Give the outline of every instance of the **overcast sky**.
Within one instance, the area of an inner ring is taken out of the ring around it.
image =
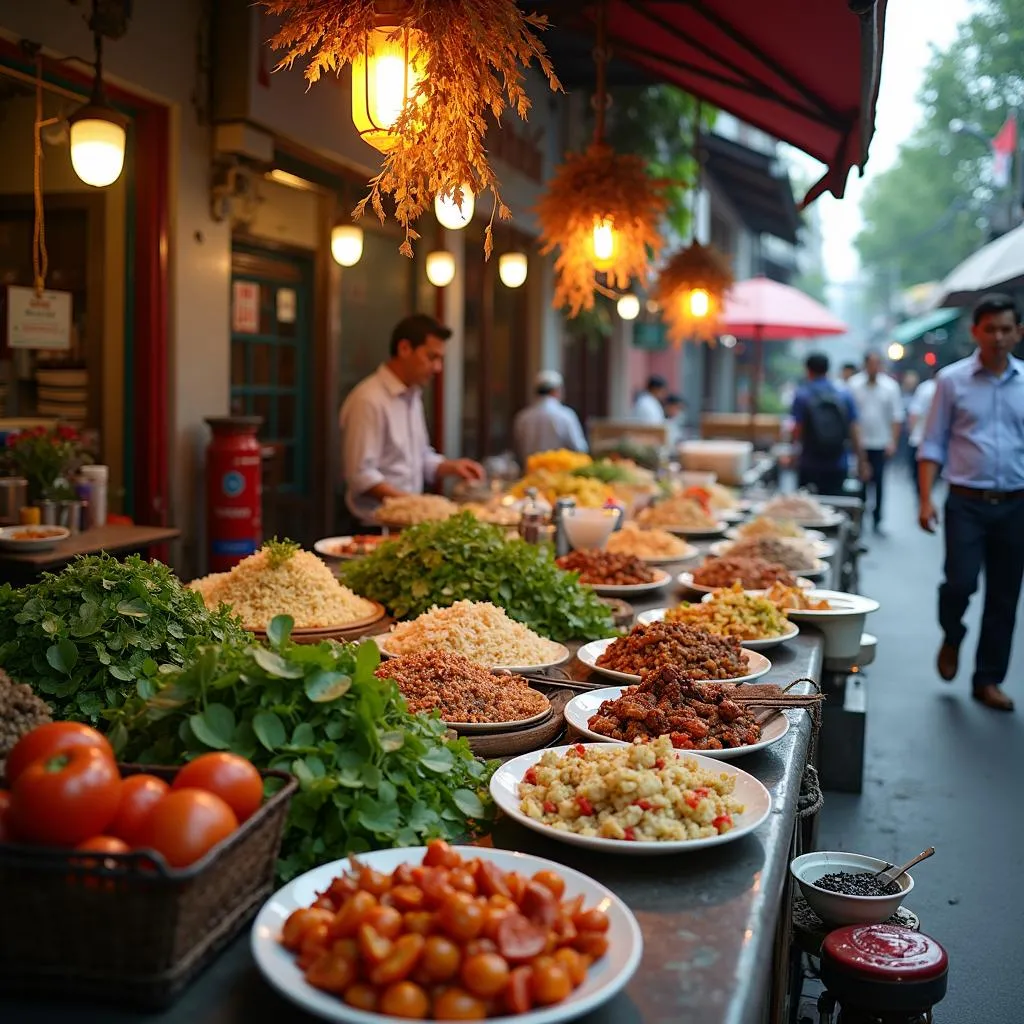
[[[969,15],[973,0],[888,0],[883,63],[875,132],[864,179],[851,175],[845,198],[840,201],[828,194],[817,201],[821,209],[825,244],[824,251],[827,277],[834,282],[849,281],[857,276],[858,266],[852,242],[860,227],[859,205],[865,186],[874,175],[890,166],[895,160],[899,144],[908,136],[909,130],[920,118],[916,97],[933,46],[944,48],[954,39],[957,25]]]

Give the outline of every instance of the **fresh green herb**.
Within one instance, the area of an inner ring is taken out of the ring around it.
[[[395,683],[375,678],[380,659],[376,643],[299,645],[290,641],[291,618],[279,615],[269,626],[274,650],[225,646],[205,648],[188,669],[162,674],[153,687],[139,685],[139,697],[110,712],[110,739],[120,755],[147,763],[175,763],[210,750],[231,750],[259,767],[285,769],[296,775],[301,788],[292,803],[278,870],[285,879],[331,859],[388,846],[413,846],[438,836],[453,839],[475,833],[493,812],[486,784],[493,767],[475,759],[465,740],[449,740],[439,716],[411,715]]]
[[[247,643],[251,638],[225,608],[215,612],[207,610],[199,594],[183,587],[167,566],[132,556],[120,561],[107,554],[78,558],[58,574],[44,574],[40,581],[20,589],[0,587],[0,663],[12,678],[29,684],[53,706],[55,717],[97,723],[101,709],[117,705],[138,686],[153,686],[163,666],[181,666],[191,659],[201,645],[217,642]]]
[[[590,589],[580,585],[576,576],[559,570],[547,549],[507,538],[500,529],[480,522],[467,512],[441,522],[420,524],[405,531],[394,541],[383,544],[367,557],[351,562],[340,570],[341,579],[358,594],[382,602],[397,619],[415,617],[435,606],[448,606],[459,600],[488,601],[504,608],[510,616],[543,636],[557,640],[602,638],[613,634],[611,614]]]
[[[267,559],[271,569],[277,569],[296,554],[300,549],[300,545],[288,539],[278,540],[276,537],[264,543],[263,548],[267,553]]]
[[[626,467],[613,461],[603,460],[572,470],[572,476],[588,479],[596,479],[607,484],[620,483],[633,484],[636,479],[636,474]]]

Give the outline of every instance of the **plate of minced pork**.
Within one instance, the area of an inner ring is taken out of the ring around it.
[[[276,615],[288,615],[294,620],[293,639],[321,639],[334,632],[346,631],[370,625],[384,617],[385,609],[379,603],[360,597],[339,582],[329,567],[317,556],[290,542],[270,541],[254,554],[245,558],[229,572],[213,574],[193,581],[189,586],[200,593],[207,607],[216,608],[222,603],[230,606],[250,631],[262,635]]]

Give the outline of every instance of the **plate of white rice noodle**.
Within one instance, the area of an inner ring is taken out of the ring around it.
[[[278,615],[289,615],[294,621],[292,636],[296,641],[315,642],[341,632],[347,633],[371,625],[384,617],[385,609],[379,603],[360,597],[339,582],[331,570],[318,556],[290,544],[271,542],[227,572],[214,574],[192,581],[190,588],[199,592],[208,608],[216,608],[221,604],[229,605],[250,632],[264,636],[271,621]]]

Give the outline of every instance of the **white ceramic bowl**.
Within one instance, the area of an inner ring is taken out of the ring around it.
[[[898,879],[900,892],[891,896],[872,897],[843,895],[820,888],[813,883],[825,875],[841,871],[856,873],[868,872],[874,873],[886,868],[888,862],[873,857],[839,851],[819,851],[797,857],[791,862],[790,869],[811,909],[826,923],[837,925],[882,923],[895,912],[914,886],[913,878],[907,872]]]

